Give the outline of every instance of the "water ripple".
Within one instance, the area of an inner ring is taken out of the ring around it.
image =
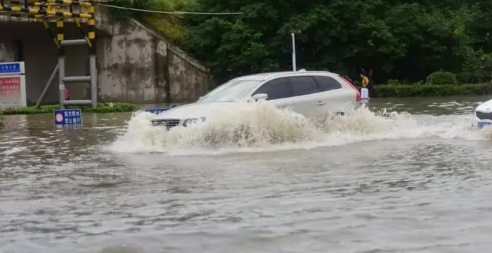
[[[327,252],[407,252],[486,252],[491,246],[492,223],[489,218],[492,205],[487,199],[491,189],[492,146],[487,139],[445,138],[386,138],[343,145],[312,148],[302,148],[218,155],[198,155],[170,156],[160,153],[112,153],[103,148],[116,140],[124,128],[123,122],[131,118],[129,114],[94,116],[86,115],[84,129],[55,129],[45,116],[7,117],[5,129],[0,131],[0,252],[67,252],[100,253],[125,252]],[[414,118],[444,132],[452,123],[438,125],[451,119],[453,124],[460,124],[466,119],[457,112],[441,116],[421,115]],[[467,104],[452,102],[424,106],[426,110],[447,111],[439,108],[471,108],[474,102]]]

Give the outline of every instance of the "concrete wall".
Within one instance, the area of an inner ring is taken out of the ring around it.
[[[195,100],[207,92],[210,84],[210,77],[207,69],[178,48],[174,47],[162,36],[134,20],[114,22],[108,14],[104,7],[97,7],[97,27],[111,35],[99,40],[98,46],[99,58],[99,82],[107,85],[101,86],[101,97],[121,101],[132,101],[144,103],[177,102],[187,102]]]
[[[206,68],[177,48],[168,43],[163,37],[136,21],[113,21],[103,7],[97,7],[96,12],[97,32],[98,72],[99,94],[105,101],[145,103],[186,102],[195,100],[200,96],[207,92],[210,84],[210,77]],[[0,62],[18,60],[20,54],[26,64],[27,78],[27,96],[29,105],[35,103],[49,78],[57,62],[57,49],[48,33],[39,22],[1,20],[0,18]],[[66,47],[66,74],[75,76],[88,75],[88,67],[87,48],[83,46]],[[71,99],[90,99],[90,88],[88,83],[75,83],[66,85],[71,93]],[[44,103],[56,103],[58,99],[57,81],[55,81],[49,91]],[[81,38],[76,27],[72,24],[65,27],[66,39]],[[22,53],[16,52],[17,47],[21,48]]]

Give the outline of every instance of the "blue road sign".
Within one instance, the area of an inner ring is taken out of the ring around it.
[[[55,125],[81,125],[82,123],[82,113],[81,109],[59,109],[54,111],[54,115]]]
[[[150,113],[159,114],[170,109],[166,108],[152,108],[150,109],[145,109],[145,111]]]
[[[10,74],[19,73],[21,70],[21,64],[19,63],[0,63],[0,74]]]
[[[492,123],[490,122],[486,122],[480,121],[482,122],[478,122],[478,129],[481,129],[485,127],[485,126],[489,126],[492,125]]]

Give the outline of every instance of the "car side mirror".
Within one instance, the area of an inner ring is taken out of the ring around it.
[[[268,98],[268,94],[260,93],[258,94],[256,94],[252,97],[255,101],[262,100],[262,99],[265,100]]]

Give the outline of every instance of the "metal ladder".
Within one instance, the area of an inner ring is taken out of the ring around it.
[[[96,54],[89,54],[89,76],[66,76],[65,69],[66,55],[60,55],[58,58],[58,65],[59,87],[59,95],[60,105],[63,109],[67,105],[91,105],[96,108],[97,104],[97,81]],[[76,82],[85,82],[90,83],[91,91],[91,99],[83,100],[65,100],[64,92],[66,83],[74,83]],[[83,39],[78,40],[65,40],[61,42],[61,47],[70,46],[85,45],[87,42]]]
[[[63,108],[70,105],[92,105],[92,107],[97,107],[98,99],[97,74],[96,59],[97,59],[95,37],[95,25],[94,6],[87,2],[80,1],[78,5],[82,8],[82,4],[87,4],[88,13],[72,13],[72,16],[78,29],[84,38],[82,39],[64,40],[64,26],[65,20],[61,21],[57,21],[57,40],[60,45],[58,52],[58,66],[59,88],[59,97],[60,107]],[[82,46],[85,45],[89,47],[89,76],[66,76],[65,66],[66,62],[66,56],[64,48],[68,46]],[[91,99],[83,100],[66,100],[64,94],[67,83],[74,83],[76,82],[83,82],[90,83],[91,91]],[[78,18],[87,18],[88,31],[86,35],[82,29]],[[72,12],[72,3],[70,0],[70,12]]]

